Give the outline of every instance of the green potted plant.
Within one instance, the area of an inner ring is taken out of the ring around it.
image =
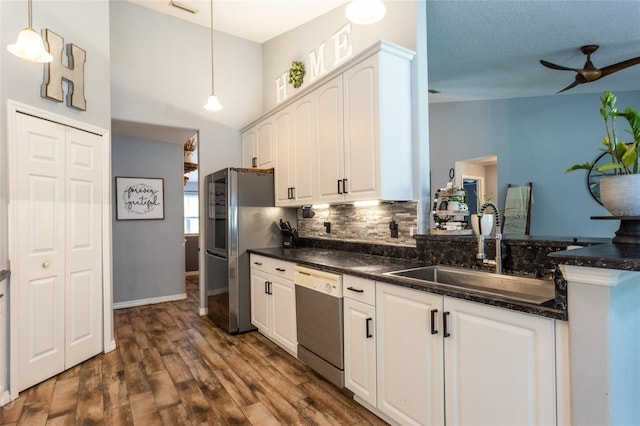
[[[640,168],[638,154],[638,144],[640,140],[640,115],[635,109],[628,107],[623,111],[618,110],[616,106],[617,98],[612,92],[606,90],[601,99],[601,105],[600,112],[605,124],[606,133],[602,140],[603,147],[600,149],[611,161],[602,165],[593,163],[576,164],[565,171],[569,172],[580,169],[593,170],[606,174],[600,181],[600,189],[601,201],[605,208],[615,216],[640,216]],[[627,130],[632,139],[627,142],[619,139],[616,121],[619,117],[624,118],[631,130]]]

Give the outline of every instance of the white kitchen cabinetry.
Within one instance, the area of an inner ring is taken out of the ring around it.
[[[313,174],[312,170],[314,159],[314,150],[316,145],[315,122],[315,104],[313,96],[309,95],[300,99],[273,117],[276,146],[275,179],[275,196],[276,206],[295,206],[313,203]]]
[[[470,424],[513,425],[556,424],[554,320],[382,283],[376,284],[377,349],[377,409],[402,425],[417,424],[426,425],[445,424],[449,425]]]
[[[295,356],[297,352],[297,337],[295,299],[295,287],[293,277],[295,264],[252,254],[250,259],[251,267],[251,323],[258,328],[260,332],[272,340],[277,344]]]
[[[275,150],[274,143],[274,133],[272,120],[270,118],[262,121],[246,131],[242,135],[242,164],[244,168],[251,168],[268,169],[274,167],[274,154]]]
[[[317,202],[345,202],[374,199],[389,200],[412,200],[412,171],[411,68],[413,52],[381,41],[380,49],[377,53],[345,70],[341,75],[318,88],[318,128],[320,133],[318,139],[317,186]]]
[[[377,352],[377,409],[401,425],[444,425],[444,406],[443,345],[442,332],[438,330],[442,311],[442,296],[389,284],[376,282]],[[435,320],[434,329],[438,334],[432,334],[431,316]]]
[[[372,407],[376,407],[376,362],[375,303],[375,281],[344,275],[343,279],[344,305],[344,327],[345,387],[352,391],[356,396]]]
[[[477,424],[506,425],[551,425],[556,423],[555,361],[554,342],[554,320],[452,298],[444,297],[444,310],[449,313],[447,320],[449,336],[444,337],[445,399],[447,425]]]
[[[316,175],[316,186],[314,197],[316,203],[331,203],[344,201],[344,196],[342,188],[338,192],[338,184],[342,185],[344,176],[344,140],[342,80],[342,75],[337,76],[314,91],[317,105],[316,127],[317,131],[317,155],[314,167],[314,171]]]

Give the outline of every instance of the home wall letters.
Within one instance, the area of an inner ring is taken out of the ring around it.
[[[66,100],[67,106],[81,110],[86,112],[86,100],[84,96],[84,68],[86,60],[86,51],[73,44],[67,44],[66,50],[67,62],[67,66],[63,65],[64,39],[49,29],[45,29],[43,38],[48,47],[49,52],[53,57],[53,62],[45,64],[43,83],[41,87],[41,96],[59,102],[63,102],[63,80],[68,83]]]
[[[335,67],[352,55],[353,51],[349,37],[351,32],[351,23],[347,23],[332,35],[334,60],[332,66]],[[313,81],[326,72],[325,63],[325,59],[326,55],[325,50],[326,43],[324,40],[318,47],[309,53],[305,64],[310,76],[309,82]],[[288,98],[287,86],[288,70],[275,79],[276,99],[278,103]]]

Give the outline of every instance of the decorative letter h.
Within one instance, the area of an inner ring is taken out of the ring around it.
[[[63,102],[63,89],[62,84],[63,80],[68,81],[67,100],[67,105],[80,110],[86,111],[86,100],[84,96],[84,67],[86,60],[86,51],[73,44],[67,44],[67,58],[68,66],[63,65],[63,59],[64,39],[49,29],[44,29],[45,41],[48,44],[50,53],[54,58],[52,62],[45,65],[45,69],[43,83],[41,87],[41,96],[59,102]]]

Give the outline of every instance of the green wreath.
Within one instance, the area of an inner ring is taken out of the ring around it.
[[[304,63],[299,61],[293,61],[290,69],[288,75],[288,83],[294,87],[294,88],[298,88],[302,85],[304,76],[306,72],[305,70]]]

